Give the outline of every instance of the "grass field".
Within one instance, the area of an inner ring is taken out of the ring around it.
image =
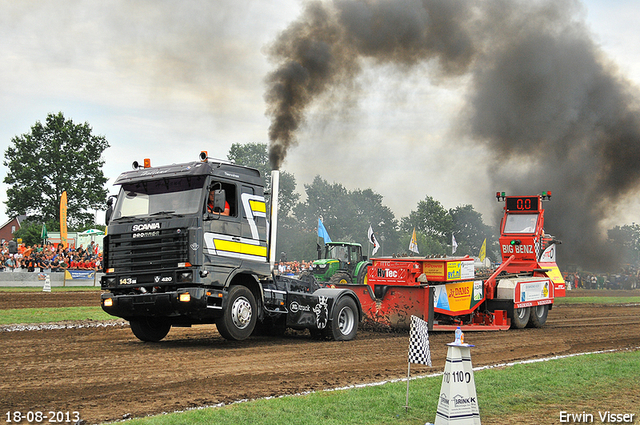
[[[592,296],[588,297],[573,297],[569,298],[565,297],[555,299],[554,302],[556,305],[581,304],[635,304],[640,303],[640,297],[605,297]]]
[[[607,411],[639,415],[637,400],[623,407],[616,399],[621,387],[625,394],[640,394],[640,351],[585,355],[527,364],[475,371],[475,379],[481,419],[484,424],[543,424],[560,423],[560,411],[577,414],[585,412],[598,418],[598,413]],[[126,422],[131,425],[182,425],[186,424],[287,425],[333,424],[338,425],[422,425],[429,421],[434,423],[442,376],[411,380],[410,389],[409,410],[405,410],[406,382],[397,382],[367,387],[314,393],[305,395],[253,401],[224,406],[136,419]]]
[[[100,306],[94,307],[75,307],[53,308],[28,308],[18,309],[0,310],[0,325],[46,323],[68,321],[86,320],[99,321],[115,319],[113,317],[104,312]]]

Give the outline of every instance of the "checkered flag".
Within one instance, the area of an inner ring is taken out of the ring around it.
[[[409,363],[422,364],[428,366],[432,366],[428,335],[428,323],[418,317],[411,315],[410,338],[408,358]]]

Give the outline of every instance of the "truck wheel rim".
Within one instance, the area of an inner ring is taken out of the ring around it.
[[[516,313],[518,318],[522,320],[525,316],[526,315],[526,311],[525,308],[519,308],[521,309],[517,309]]]
[[[342,335],[346,335],[350,333],[353,329],[355,322],[355,316],[353,310],[345,306],[340,312],[338,316],[338,327]]]
[[[251,321],[252,315],[252,310],[251,305],[247,299],[243,297],[239,297],[239,298],[235,300],[232,306],[231,313],[231,317],[234,324],[238,329],[243,329],[247,327]]]

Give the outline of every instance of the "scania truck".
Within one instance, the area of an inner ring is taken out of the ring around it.
[[[103,243],[102,307],[107,313],[128,320],[135,336],[141,340],[157,342],[164,338],[173,326],[188,327],[197,324],[215,324],[220,334],[228,340],[243,340],[257,332],[281,334],[287,329],[309,329],[311,334],[336,340],[354,339],[363,314],[358,298],[352,290],[323,287],[313,279],[297,279],[277,275],[275,265],[277,211],[278,171],[272,172],[271,218],[267,212],[263,179],[258,170],[209,157],[203,151],[197,161],[153,167],[147,159],[142,166],[135,162],[133,170],[121,174],[114,183],[120,190],[107,211],[107,233]]]

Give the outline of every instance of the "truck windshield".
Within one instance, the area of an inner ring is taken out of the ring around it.
[[[538,220],[538,214],[507,214],[506,222],[504,228],[504,233],[534,233],[536,229],[536,225]]]
[[[137,217],[163,213],[190,214],[199,212],[203,206],[203,190],[206,176],[190,176],[178,178],[167,178],[159,180],[123,184],[118,196],[112,219],[118,219],[126,217]]]

